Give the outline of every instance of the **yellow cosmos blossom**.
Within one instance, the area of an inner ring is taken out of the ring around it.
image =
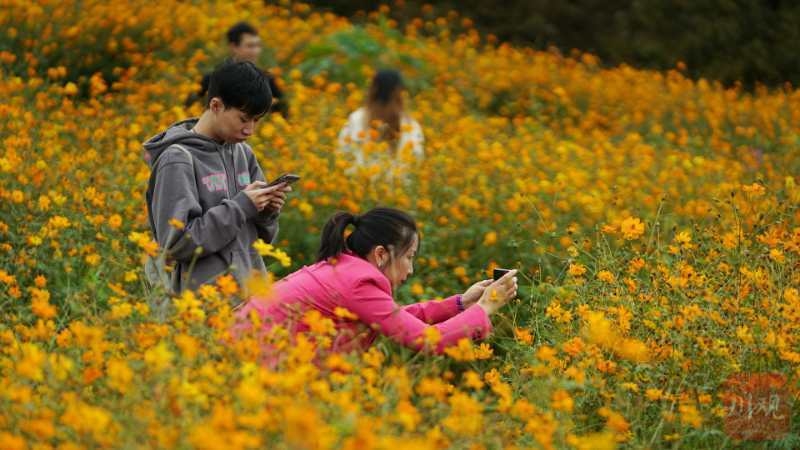
[[[283,267],[289,267],[291,264],[291,259],[285,252],[281,250],[276,248],[271,244],[265,243],[263,240],[259,239],[254,242],[253,246],[256,250],[261,256],[267,256],[272,257],[278,260]]]
[[[627,240],[633,240],[637,239],[643,235],[645,230],[644,224],[639,218],[629,217],[620,222],[620,230],[623,236]]]

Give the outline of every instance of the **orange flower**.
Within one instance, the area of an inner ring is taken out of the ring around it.
[[[224,275],[217,278],[216,282],[221,292],[224,296],[229,297],[237,293],[238,291],[238,286],[233,276],[231,275]]]

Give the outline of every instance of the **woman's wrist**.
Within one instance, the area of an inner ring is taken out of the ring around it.
[[[475,304],[479,307],[484,310],[484,311],[487,316],[491,316],[494,312],[495,309],[491,306],[484,303],[484,302],[479,301]]]
[[[463,302],[463,296],[459,293],[456,297],[455,302],[457,306],[458,311],[461,312],[465,310],[465,306]]]

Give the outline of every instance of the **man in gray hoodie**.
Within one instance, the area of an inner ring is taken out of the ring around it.
[[[151,172],[146,198],[151,229],[160,248],[166,252],[166,262],[172,266],[168,287],[175,293],[212,282],[220,275],[230,271],[241,286],[254,272],[263,275],[266,271],[262,258],[252,247],[257,238],[273,243],[278,230],[278,217],[290,188],[284,183],[268,187],[252,149],[244,141],[254,133],[256,122],[268,113],[272,100],[268,78],[250,62],[231,62],[221,66],[211,74],[205,110],[199,119],[189,119],[177,123],[147,141],[144,145]]]

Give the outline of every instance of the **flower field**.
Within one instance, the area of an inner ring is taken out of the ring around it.
[[[750,92],[684,76],[680,65],[668,73],[604,67],[590,54],[535,51],[495,42],[454,11],[443,17],[427,16],[401,26],[376,13],[357,24],[299,3],[144,1],[133,2],[0,0],[0,419],[0,449],[185,448],[211,449],[640,448],[800,448],[800,129],[800,92],[790,87]],[[493,266],[520,268],[520,295],[493,320],[492,338],[478,345],[465,341],[442,356],[414,354],[385,339],[363,355],[327,355],[323,347],[331,324],[313,316],[305,317],[317,337],[286,347],[287,361],[275,371],[259,365],[254,335],[233,343],[227,333],[242,290],[231,277],[171,300],[144,283],[143,259],[158,252],[148,229],[144,193],[149,174],[140,143],[171,123],[202,111],[181,106],[204,73],[225,56],[224,30],[241,19],[255,24],[266,47],[262,63],[280,77],[291,107],[288,120],[275,113],[263,121],[250,141],[268,178],[290,171],[302,176],[283,211],[276,249],[261,248],[276,277],[313,261],[322,224],[337,209],[359,212],[380,204],[411,211],[423,229],[415,276],[397,292],[401,302],[448,296],[489,275]],[[425,132],[426,159],[352,169],[350,157],[337,151],[337,136],[349,113],[361,105],[372,70],[387,66],[399,68],[408,82],[410,108]],[[731,376],[767,373],[781,378],[790,420],[781,436],[769,441],[742,441],[730,430],[731,400],[723,385]]]

